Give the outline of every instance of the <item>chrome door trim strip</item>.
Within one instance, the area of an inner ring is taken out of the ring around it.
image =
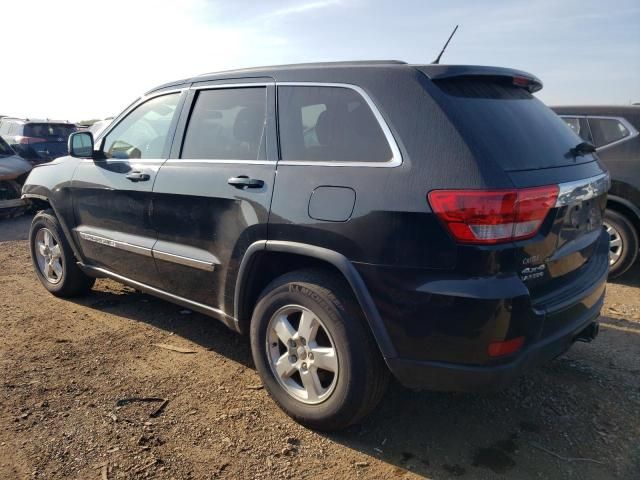
[[[210,164],[241,164],[264,165],[274,165],[278,162],[271,160],[244,160],[222,159],[198,159],[180,158],[178,159],[168,159],[165,164],[197,163]]]
[[[206,90],[210,89],[231,88],[261,87],[265,87],[275,85],[275,80],[270,82],[245,82],[231,83],[223,84],[225,83],[206,85],[194,85],[189,88],[192,90]]]
[[[161,251],[155,250],[155,248],[152,252],[155,259],[162,260],[178,264],[183,265],[202,270],[213,272],[216,264],[214,263],[183,256]]]
[[[152,257],[152,250],[149,248],[131,244],[129,243],[115,240],[105,237],[80,231],[82,232],[78,232],[81,239],[91,242],[122,250],[142,255],[148,257]]]
[[[283,86],[331,87],[351,89],[360,95],[365,101],[371,110],[384,134],[392,153],[392,158],[385,162],[369,162],[365,161],[343,162],[324,162],[289,160],[280,160],[277,165],[304,166],[352,167],[375,167],[380,168],[401,166],[403,159],[399,147],[388,125],[376,105],[367,93],[360,87],[354,84],[342,83],[302,82],[276,82],[276,87]]]
[[[559,191],[555,206],[558,207],[570,205],[584,201],[601,195],[607,192],[610,187],[610,177],[608,173],[603,174],[580,180],[569,182],[559,184]]]
[[[207,315],[216,317],[231,329],[237,331],[235,319],[222,310],[197,302],[188,299],[131,279],[115,273],[107,269],[78,263],[79,267],[88,274],[98,277],[107,277],[136,289],[163,299],[183,306]]]

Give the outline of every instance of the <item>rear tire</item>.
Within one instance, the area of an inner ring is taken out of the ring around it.
[[[630,220],[623,215],[613,210],[606,209],[604,219],[604,225],[610,236],[610,267],[609,278],[614,278],[618,277],[628,270],[633,264],[637,258],[639,245],[638,234]]]
[[[78,266],[72,250],[62,230],[58,220],[52,210],[46,210],[37,213],[33,218],[29,236],[31,258],[37,277],[46,289],[54,295],[60,297],[72,297],[84,294],[89,291],[95,282],[95,278],[90,277],[83,273]]]
[[[342,429],[359,421],[374,409],[384,394],[388,383],[389,373],[375,342],[349,287],[340,279],[319,270],[299,270],[279,277],[266,287],[260,297],[254,310],[250,329],[251,345],[254,362],[267,390],[282,410],[299,423],[313,429],[328,431]]]

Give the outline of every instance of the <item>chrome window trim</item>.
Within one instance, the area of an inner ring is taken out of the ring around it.
[[[244,160],[222,159],[197,159],[182,158],[178,159],[169,159],[164,163],[169,164],[199,163],[212,164],[242,164],[265,165],[274,165],[278,162],[271,160]]]
[[[392,153],[391,159],[385,162],[369,162],[365,161],[343,162],[329,162],[301,160],[279,160],[277,165],[298,166],[315,166],[338,167],[366,167],[383,168],[396,167],[401,165],[403,161],[399,147],[388,125],[376,105],[367,93],[360,87],[354,84],[342,83],[306,82],[276,82],[276,87],[287,86],[345,88],[353,90],[363,98],[373,113],[387,141]]]
[[[155,259],[162,260],[203,270],[213,272],[216,264],[214,263],[183,256],[161,251],[153,249],[153,256]]]
[[[225,84],[223,83],[219,84],[203,85],[192,85],[189,90],[207,90],[211,89],[232,88],[260,87],[264,87],[271,86],[275,85],[275,81],[270,82],[251,82],[229,83]]]
[[[569,182],[559,184],[559,190],[556,202],[555,207],[559,207],[566,206],[585,201],[603,194],[609,190],[610,184],[610,177],[608,173],[604,173],[595,176],[580,180]]]
[[[85,232],[78,232],[81,239],[91,242],[122,250],[148,257],[152,257],[152,250],[149,248],[131,244],[129,243],[111,239],[106,237]]]
[[[589,119],[602,119],[619,121],[630,133],[630,135],[623,138],[596,148],[597,152],[625,142],[634,138],[640,134],[636,128],[626,119],[624,117],[596,115],[584,115],[562,114],[561,113],[560,118],[571,118],[586,119],[591,132],[591,136],[593,139],[593,136]]]

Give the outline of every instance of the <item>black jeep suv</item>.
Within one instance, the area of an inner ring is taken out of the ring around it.
[[[35,270],[42,284],[56,296],[72,296],[88,291],[96,277],[107,277],[218,319],[234,330],[249,334],[255,364],[268,392],[289,415],[309,427],[330,430],[356,423],[376,405],[384,391],[390,372],[406,386],[445,390],[470,390],[503,386],[526,369],[560,355],[575,341],[595,338],[608,269],[609,240],[602,223],[609,175],[564,122],[531,94],[543,87],[536,77],[520,71],[492,67],[425,65],[373,61],[269,67],[211,74],[167,84],[148,92],[118,117],[94,142],[90,131],[70,136],[70,156],[33,169],[22,192],[44,209],[33,220],[29,241]]]
[[[640,106],[566,106],[553,108],[565,121],[570,128],[584,140],[595,145],[599,159],[610,172],[611,182],[604,219],[604,225],[610,236],[610,278],[618,277],[630,268],[638,256],[640,228]]]

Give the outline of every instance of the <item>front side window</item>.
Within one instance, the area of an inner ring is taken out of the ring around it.
[[[589,117],[589,123],[596,147],[601,147],[623,139],[631,135],[628,129],[620,120],[611,118],[597,118]]]
[[[104,146],[104,153],[107,158],[126,159],[161,159],[167,144],[170,127],[180,98],[180,93],[174,93],[153,98],[142,104],[131,112],[105,137]]]
[[[199,91],[192,110],[184,139],[181,158],[188,159],[211,159],[256,160],[264,159],[264,137],[266,114],[266,87],[248,87],[246,88],[224,88]]]
[[[343,162],[385,162],[392,159],[392,151],[381,127],[364,98],[357,92],[349,88],[320,86],[280,86],[278,90],[279,122],[280,132],[281,159],[294,161]]]

